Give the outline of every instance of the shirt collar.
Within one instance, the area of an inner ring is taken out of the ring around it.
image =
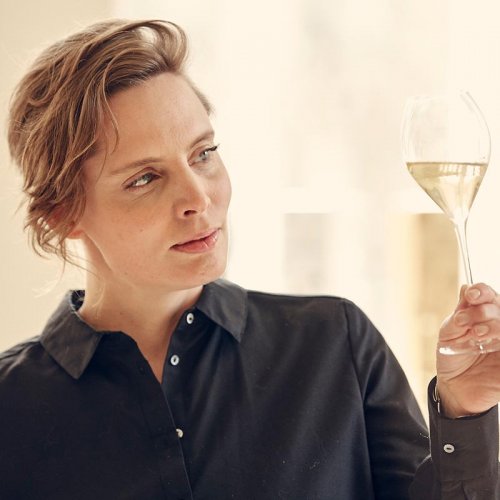
[[[49,319],[40,337],[41,344],[54,360],[76,380],[80,377],[90,362],[103,335],[111,332],[99,332],[93,329],[78,316],[77,311],[83,301],[84,291],[78,290],[69,292]],[[204,286],[201,295],[194,308],[199,310],[215,323],[231,334],[239,343],[241,339],[246,325],[247,313],[247,291],[237,285],[221,279]]]
[[[245,329],[247,317],[247,291],[235,284],[225,280],[221,279],[204,286],[202,293],[195,307],[201,311],[214,322],[230,333],[236,340],[241,341],[242,336]]]
[[[89,363],[104,333],[95,331],[78,316],[77,310],[81,304],[84,295],[84,291],[70,291],[62,301],[49,319],[41,335],[40,342],[45,349],[59,365],[67,371],[73,378],[78,379]]]

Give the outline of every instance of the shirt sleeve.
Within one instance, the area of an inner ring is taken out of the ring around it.
[[[409,489],[418,467],[429,453],[429,435],[424,419],[403,371],[395,357],[381,335],[360,309],[346,301],[347,321],[353,359],[362,400],[371,471],[373,493],[375,498],[387,500],[404,500],[409,498]]]
[[[420,411],[401,367],[380,334],[363,313],[351,303],[346,303],[346,311],[353,358],[363,400],[375,498],[391,499],[432,500],[500,500],[500,490],[498,482],[498,460],[499,444],[498,413],[497,406],[482,415],[457,419],[449,419],[439,414],[432,398],[435,380],[429,385],[429,412],[430,436],[423,422]]]
[[[436,381],[434,378],[429,385],[428,398],[431,447],[431,456],[426,459],[418,469],[410,491],[412,500],[500,500],[500,491],[498,481],[498,457],[499,447],[498,410],[497,405],[481,415],[456,419],[450,419],[440,415],[432,397]]]

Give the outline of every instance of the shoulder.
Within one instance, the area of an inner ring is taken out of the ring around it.
[[[0,353],[0,389],[4,389],[20,381],[27,376],[36,376],[37,371],[37,367],[43,360],[46,356],[45,351],[40,343],[40,337],[36,336],[26,340]]]
[[[386,344],[383,337],[369,318],[357,304],[346,298],[338,296],[318,295],[295,295],[272,293],[252,290],[248,290],[248,321],[262,324],[273,330],[286,330],[286,335],[303,334],[341,339],[352,346],[362,344],[366,345],[370,349],[377,349]]]
[[[37,335],[21,342],[15,345],[0,353],[0,368],[3,368],[11,364],[15,364],[20,361],[24,360],[31,355],[33,351],[40,347],[40,337],[41,336]]]
[[[303,319],[318,320],[331,320],[347,322],[350,317],[362,316],[366,317],[361,309],[352,301],[343,297],[324,295],[296,295],[272,293],[252,290],[248,290],[248,306],[251,311],[252,308],[271,315],[283,314],[289,317],[295,317]]]

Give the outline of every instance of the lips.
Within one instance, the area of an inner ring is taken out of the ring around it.
[[[193,239],[177,244],[172,247],[173,250],[188,253],[202,253],[211,250],[216,244],[219,236],[220,230],[216,228],[215,230],[211,230],[195,236]]]

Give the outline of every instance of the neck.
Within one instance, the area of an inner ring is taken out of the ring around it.
[[[163,362],[166,354],[171,336],[183,312],[194,304],[198,298],[202,290],[201,286],[185,290],[166,291],[149,290],[120,286],[115,288],[111,283],[104,284],[96,282],[95,278],[88,277],[84,302],[79,311],[80,317],[96,330],[115,331],[121,331],[132,337],[137,343],[142,353],[150,363]]]

